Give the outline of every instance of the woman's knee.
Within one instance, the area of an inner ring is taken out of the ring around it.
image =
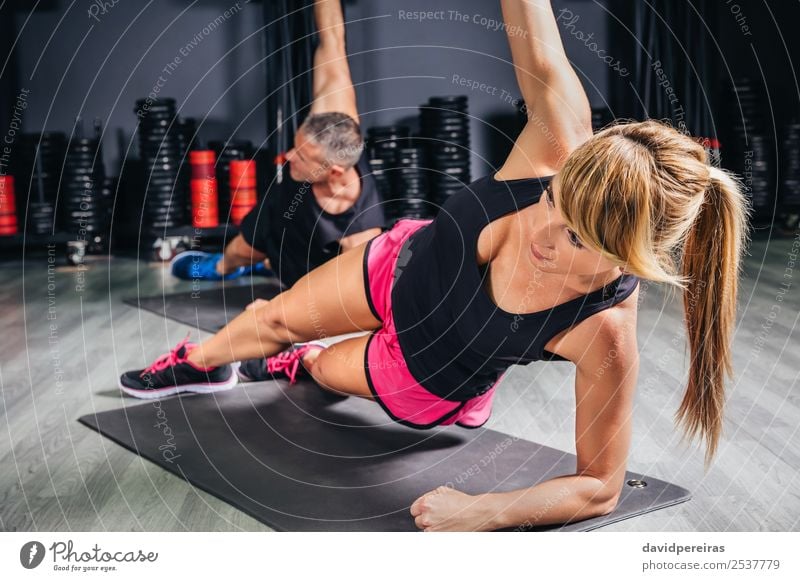
[[[328,391],[339,393],[331,382],[331,378],[326,375],[326,371],[329,367],[328,363],[326,363],[327,357],[324,355],[327,349],[320,352],[311,365],[309,369],[309,372],[312,378],[319,386]]]
[[[324,351],[319,353],[319,354],[308,369],[309,373],[314,381],[324,386],[325,382],[325,377],[323,369]]]
[[[332,344],[320,352],[314,363],[313,375],[318,383],[322,384],[332,391],[342,392],[372,399],[372,393],[369,387],[364,366],[366,337],[357,337]]]
[[[317,338],[314,333],[309,332],[307,323],[297,319],[299,315],[297,309],[286,303],[292,298],[287,294],[291,291],[285,291],[272,299],[252,306],[259,326],[265,333],[269,333],[270,339],[288,344],[292,343],[309,341]]]
[[[321,388],[325,390],[341,396],[354,395],[342,386],[338,385],[335,370],[331,371],[333,366],[335,366],[335,362],[331,361],[330,354],[325,354],[331,347],[320,352],[310,367],[309,372],[312,378]]]
[[[280,302],[276,296],[276,299],[260,304],[253,306],[253,311],[257,321],[259,329],[259,333],[263,335],[266,339],[288,344],[302,340],[297,338],[280,306]]]

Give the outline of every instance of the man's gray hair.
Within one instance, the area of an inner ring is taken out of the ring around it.
[[[364,142],[359,125],[354,119],[345,113],[335,112],[328,112],[309,115],[302,124],[300,128],[308,138],[322,147],[327,161],[331,164],[339,165],[347,169],[356,165],[362,154]]]

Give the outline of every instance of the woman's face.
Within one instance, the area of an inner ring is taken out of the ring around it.
[[[526,229],[528,237],[528,258],[534,266],[544,272],[564,275],[593,276],[599,273],[606,273],[615,269],[617,265],[596,251],[585,246],[573,231],[567,227],[561,214],[557,209],[560,191],[557,174],[538,201],[528,208],[529,227]]]

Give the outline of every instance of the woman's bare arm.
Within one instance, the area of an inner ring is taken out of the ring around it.
[[[346,113],[359,122],[355,91],[353,86],[345,48],[345,28],[340,0],[316,0],[314,6],[315,19],[319,37],[319,43],[314,56],[313,87],[313,99],[311,113],[337,112]]]
[[[577,460],[574,473],[551,478],[530,487],[506,492],[471,495],[443,486],[420,497],[412,504],[410,512],[419,528],[432,531],[457,531],[492,530],[529,525],[534,526],[566,523],[608,514],[616,508],[623,487],[631,438],[631,418],[639,365],[639,355],[636,347],[635,324],[611,315],[606,310],[594,325],[588,325],[574,339],[568,347],[561,346],[558,354],[563,354],[577,365],[575,384],[576,414],[575,432]]]
[[[577,462],[575,473],[548,480],[530,488],[486,496],[485,500],[492,505],[493,527],[498,528],[526,524],[537,525],[562,523],[606,514],[614,510],[623,489],[632,431],[632,413],[639,368],[639,357],[634,327],[613,316],[605,316],[596,327],[590,346],[574,357],[577,366],[575,382],[576,416],[575,431]]]
[[[527,124],[516,141],[511,153],[498,174],[499,179],[511,179],[549,175],[556,173],[570,152],[592,135],[591,110],[587,96],[564,50],[557,22],[549,0],[502,0],[502,9],[517,79],[526,106]]]

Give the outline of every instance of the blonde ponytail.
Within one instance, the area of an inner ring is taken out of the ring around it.
[[[717,449],[722,427],[724,404],[724,378],[733,375],[731,351],[732,334],[735,326],[738,287],[743,249],[747,241],[749,204],[736,178],[723,169],[709,166],[709,184],[704,193],[704,202],[696,219],[688,233],[682,254],[681,269],[687,285],[683,298],[690,358],[688,385],[682,401],[676,413],[676,421],[684,426],[686,438],[700,434],[706,441],[705,465],[707,469]]]

